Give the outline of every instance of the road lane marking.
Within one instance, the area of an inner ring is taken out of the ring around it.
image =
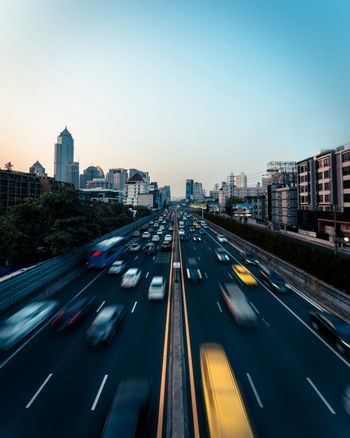
[[[217,300],[217,305],[221,313],[223,312],[221,307],[218,301]]]
[[[252,302],[250,302],[250,304],[257,314],[259,314],[260,313]]]
[[[97,314],[101,308],[102,308],[105,303],[105,301],[103,301],[96,311]]]
[[[206,272],[204,272],[205,277],[208,278],[208,276]]]
[[[188,368],[190,384],[191,401],[192,409],[192,418],[194,430],[194,437],[199,438],[200,436],[198,418],[195,389],[193,368],[192,355],[188,317],[184,278],[183,270],[181,268],[181,276],[183,305],[185,326],[186,340],[187,351],[188,361]],[[181,245],[179,245],[179,253],[181,265],[182,265],[182,256]]]
[[[321,311],[325,311],[325,309],[321,306],[305,295],[296,288],[293,286],[288,284],[288,287],[300,296],[305,300],[315,307],[316,308]]]
[[[312,387],[323,402],[327,407],[329,410],[333,415],[337,413],[332,409],[332,408],[325,398],[315,385],[308,376],[306,379],[308,382]]]
[[[153,256],[153,262],[155,260],[156,256]]]
[[[134,260],[137,260],[138,258],[138,256],[135,256]]]
[[[161,377],[160,389],[159,404],[158,412],[157,433],[157,438],[162,438],[163,436],[164,409],[165,405],[166,374],[167,368],[168,345],[170,317],[171,297],[173,268],[174,240],[173,238],[172,243],[172,248],[170,260],[169,280],[168,293],[168,297],[165,328],[163,348],[162,368]]]
[[[290,313],[309,331],[316,337],[331,351],[349,368],[350,368],[350,363],[346,360],[330,345],[320,336],[306,323],[291,309],[280,299],[264,285],[261,281],[252,274],[252,275],[261,286]],[[227,251],[232,258],[239,263],[239,261],[228,251]],[[210,237],[214,240],[215,240],[211,235]],[[224,248],[221,244],[220,246]]]
[[[149,272],[147,272],[145,276],[145,278],[148,278],[149,274]]]
[[[270,328],[270,325],[263,317],[262,320],[268,328],[269,326]]]
[[[260,398],[258,393],[256,389],[253,381],[249,373],[246,373],[246,375],[251,386],[252,390],[254,394],[258,404],[260,408],[263,408],[263,405]]]
[[[98,391],[92,406],[91,409],[91,411],[94,411],[96,407],[103,389],[105,385],[106,381],[108,377],[108,375],[106,374],[103,379],[101,383],[100,387]]]
[[[228,274],[229,278],[233,280],[233,276],[229,273]]]
[[[85,286],[72,298],[62,307],[43,325],[34,333],[19,347],[5,360],[0,364],[0,369],[1,369],[8,363],[27,345],[42,331],[45,329],[62,310],[62,309],[83,293],[86,289],[102,275],[108,268],[105,268]]]
[[[48,382],[52,376],[54,374],[50,373],[42,384],[32,398],[26,406],[26,408],[29,408],[35,400],[39,394],[43,389]]]
[[[134,313],[135,307],[136,309],[137,301],[135,301],[134,305],[131,311],[131,313]]]
[[[198,256],[198,260],[200,260],[200,256]]]

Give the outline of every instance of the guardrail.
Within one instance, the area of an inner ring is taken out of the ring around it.
[[[83,262],[86,258],[90,250],[98,243],[103,240],[111,237],[130,233],[160,213],[154,213],[111,232],[99,238],[72,251],[68,254],[58,256],[34,266],[16,275],[12,275],[0,283],[0,313],[2,313],[28,296],[36,290],[46,285],[50,282]]]
[[[253,244],[248,242],[227,230],[223,228],[206,218],[213,228],[219,229],[221,233],[228,237],[230,241],[239,247],[242,251],[254,253],[259,261],[263,264],[284,276],[288,283],[297,287],[302,293],[311,298],[317,303],[326,308],[337,313],[345,319],[350,320],[350,297],[345,293],[327,284],[315,277],[273,255]]]

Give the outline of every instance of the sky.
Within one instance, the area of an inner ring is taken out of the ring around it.
[[[173,195],[183,197],[186,177],[202,182],[206,190],[226,179],[227,175],[244,171],[248,176],[248,185],[256,183],[270,160],[301,160],[322,149],[350,143],[350,2],[346,0],[289,0],[172,1],[12,0],[0,0],[0,166],[11,160],[15,170],[26,170],[38,159],[53,176],[54,144],[59,133],[67,126],[75,139],[75,157],[82,170],[91,165],[100,165],[105,171],[115,167],[136,168],[149,171],[152,180],[171,185]]]

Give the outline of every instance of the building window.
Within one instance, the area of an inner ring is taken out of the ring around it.
[[[319,203],[323,203],[324,201],[324,196],[323,195],[319,195],[318,197],[318,201]]]
[[[350,194],[344,194],[343,197],[344,202],[350,202]]]
[[[350,161],[350,152],[344,152],[346,153],[342,154],[342,162],[345,162]]]
[[[343,188],[345,189],[349,189],[350,187],[350,180],[346,180],[344,181],[343,182]]]
[[[323,161],[323,165],[324,167],[328,167],[330,165],[330,161],[329,157],[325,158]]]
[[[328,182],[327,181],[324,185],[324,190],[330,190],[330,183]]]
[[[346,166],[348,167],[343,167],[343,176],[350,175],[350,166]]]
[[[325,179],[330,177],[330,173],[328,170],[324,172],[323,177]]]
[[[324,198],[324,202],[329,203],[330,201],[330,195],[325,195]]]
[[[318,191],[322,191],[323,189],[323,185],[324,184],[320,183],[318,185]]]

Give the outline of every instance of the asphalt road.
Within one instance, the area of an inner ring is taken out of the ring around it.
[[[219,243],[213,230],[209,229],[201,242],[181,242],[183,264],[188,257],[196,257],[204,278],[197,284],[185,279],[185,287],[199,422],[201,436],[207,436],[206,423],[200,381],[199,349],[202,343],[211,342],[219,343],[224,347],[242,392],[256,435],[262,437],[345,437],[350,435],[350,419],[343,407],[343,389],[350,381],[350,365],[346,358],[341,356],[314,332],[309,324],[308,313],[314,306],[293,291],[286,295],[276,295],[259,282],[257,287],[241,286],[257,313],[259,324],[256,329],[246,329],[237,325],[221,296],[218,285],[219,281],[239,281],[234,275],[230,264],[224,265],[217,261],[214,251],[218,246],[222,246],[240,263],[238,250],[230,243]],[[254,274],[258,275],[258,267],[249,268]]]
[[[120,276],[110,277],[106,271],[87,272],[84,276],[74,281],[64,290],[54,297],[63,305],[78,293],[97,296],[96,307],[83,324],[69,331],[58,334],[54,332],[49,324],[41,325],[32,336],[26,339],[27,344],[18,351],[24,343],[1,355],[0,368],[0,382],[2,394],[0,401],[0,436],[13,437],[98,437],[102,430],[118,384],[121,380],[131,377],[144,377],[152,381],[152,391],[148,427],[145,436],[154,436],[157,428],[159,396],[167,299],[160,302],[148,302],[147,291],[153,275],[163,275],[169,282],[170,253],[158,253],[154,256],[128,252],[123,258],[128,261],[130,267],[140,267],[142,271],[142,279],[135,289],[122,289]],[[125,305],[126,315],[111,344],[96,348],[88,346],[85,339],[85,333],[100,306],[117,303]]]

